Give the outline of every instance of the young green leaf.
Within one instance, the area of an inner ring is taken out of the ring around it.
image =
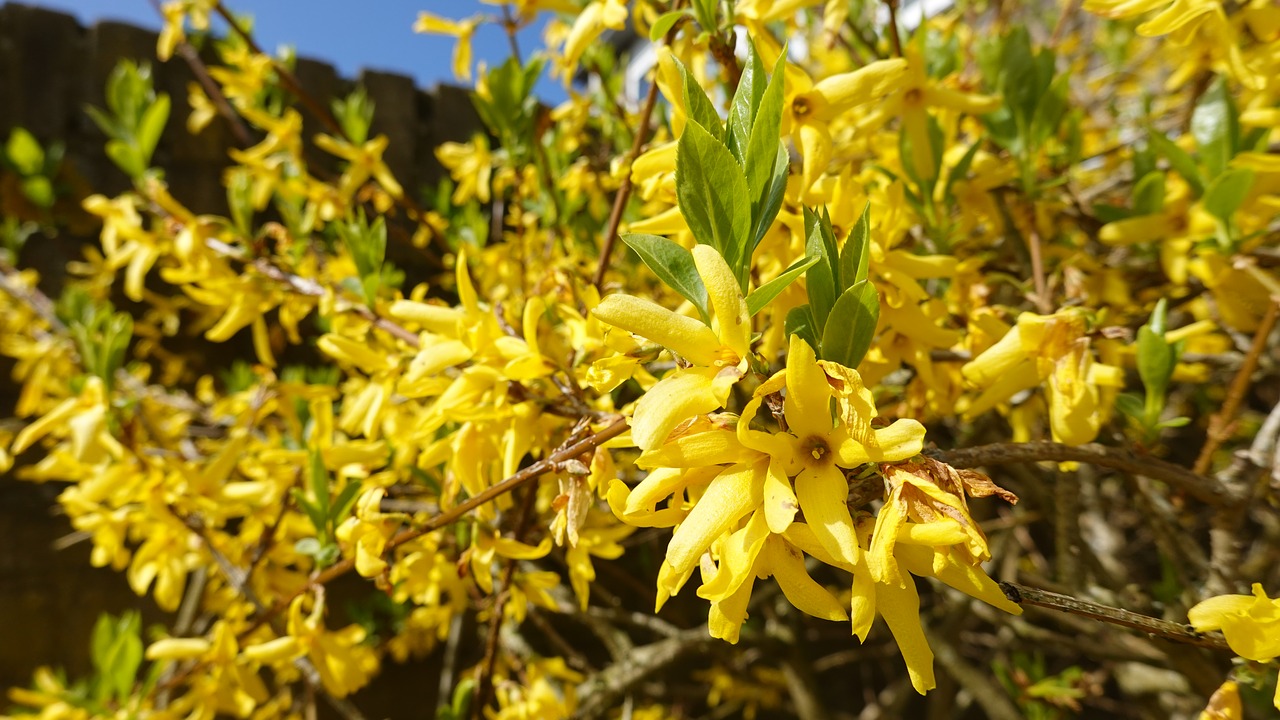
[[[689,120],[697,124],[715,138],[716,142],[723,146],[724,140],[724,129],[719,115],[714,105],[696,79],[678,59],[671,57],[681,75],[683,83],[683,95],[685,103],[685,109]]]
[[[818,347],[817,336],[817,326],[810,304],[804,304],[791,309],[786,316],[784,323],[784,331],[787,336],[798,335],[808,343],[816,351]]]
[[[1192,114],[1191,131],[1196,140],[1201,162],[1205,168],[1209,179],[1214,178],[1225,169],[1235,153],[1239,140],[1240,131],[1237,111],[1225,80],[1220,76],[1201,97]]]
[[[323,531],[323,520],[327,519],[330,505],[330,491],[329,486],[330,476],[319,450],[313,449],[309,456],[309,482],[312,499],[322,520],[322,524],[317,526],[318,531]]]
[[[785,194],[787,179],[790,174],[790,159],[784,145],[780,141],[776,143],[777,149],[771,177],[765,199],[758,216],[754,215],[753,205],[753,226],[751,242],[747,256],[753,255],[756,248],[768,232],[781,208]]]
[[[869,226],[869,211],[870,205],[868,201],[849,235],[840,254],[840,273],[842,280],[850,285],[863,281],[867,278],[869,270],[870,231]]]
[[[661,280],[688,300],[697,308],[704,322],[710,325],[709,298],[704,284],[697,270],[690,251],[669,239],[654,235],[629,233],[621,235],[621,239],[640,256],[642,260]]]
[[[156,97],[154,101],[143,113],[138,128],[136,142],[141,161],[144,166],[149,165],[153,154],[162,134],[170,112],[170,101],[167,94],[161,93]]]
[[[761,93],[758,105],[754,108],[744,165],[751,202],[751,217],[752,227],[759,236],[763,235],[777,213],[769,214],[778,165],[786,166],[790,162],[784,151],[779,152],[785,73],[785,52],[775,65],[773,74]]]
[[[829,313],[836,300],[836,288],[832,261],[823,238],[819,219],[816,213],[806,207],[803,211],[806,231],[806,255],[819,258],[806,272],[806,286],[810,307],[815,323],[815,332],[825,327]]]
[[[741,278],[740,268],[743,263],[750,226],[750,205],[746,180],[740,167],[725,146],[696,123],[688,123],[678,142],[676,180],[678,206],[698,243],[711,245],[721,253],[735,276]]]
[[[1157,213],[1163,208],[1165,193],[1165,173],[1158,171],[1152,171],[1141,178],[1134,186],[1132,206],[1135,215],[1148,215]]]
[[[651,27],[649,36],[651,42],[656,43],[660,40],[679,22],[685,18],[690,17],[689,10],[678,10],[665,13],[656,20]]]
[[[736,90],[730,105],[725,138],[727,146],[741,165],[747,167],[748,154],[747,150],[748,140],[752,134],[753,125],[760,108],[767,83],[764,66],[757,53],[753,42],[748,38],[748,55]],[[750,184],[750,175],[747,177],[755,198],[755,186]]]
[[[777,277],[770,281],[758,287],[746,297],[746,302],[749,315],[754,316],[787,287],[798,278],[820,258],[809,256],[796,261]]]
[[[868,350],[874,338],[879,316],[879,300],[877,292],[870,282],[864,280],[848,288],[835,303],[824,327],[819,355],[823,359],[833,361],[855,370]]]
[[[5,153],[8,159],[18,173],[25,176],[38,174],[44,168],[45,154],[39,143],[31,133],[22,127],[14,127],[5,148]]]
[[[1148,139],[1155,152],[1169,162],[1170,166],[1184,178],[1190,186],[1195,196],[1199,197],[1205,191],[1200,171],[1192,157],[1184,150],[1156,129],[1150,128],[1148,134]]]
[[[1254,171],[1244,168],[1229,168],[1215,177],[1206,190],[1202,200],[1204,209],[1225,223],[1230,221],[1232,216],[1245,200],[1254,180]]]

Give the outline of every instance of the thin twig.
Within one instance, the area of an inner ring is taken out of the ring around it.
[[[648,139],[650,120],[655,107],[658,93],[658,87],[656,75],[651,81],[641,113],[640,120],[632,147],[626,156],[623,165],[626,170],[620,186],[617,191],[602,241],[601,251],[596,271],[592,282],[597,289],[601,288],[616,241],[623,213],[633,190],[630,166],[640,154]],[[678,23],[665,36],[664,43],[669,44],[674,38],[678,28]],[[679,4],[675,3],[673,9]]]
[[[472,708],[474,719],[481,720],[493,690],[493,677],[496,666],[498,645],[505,607],[511,596],[510,590],[518,563],[516,559],[509,559],[503,573],[500,587],[493,600],[485,649],[485,655],[479,669],[479,678],[476,700]],[[520,506],[514,536],[517,541],[522,541],[531,519],[537,496],[537,486],[531,486],[525,490],[523,499]]]
[[[1218,505],[1234,501],[1234,494],[1215,479],[1196,473],[1181,466],[1149,456],[1139,455],[1127,450],[1093,443],[1075,446],[1047,441],[1022,443],[997,443],[968,448],[932,451],[927,454],[961,469],[990,465],[1046,461],[1059,462],[1084,462],[1162,481],[1209,504]]]
[[[627,430],[626,418],[618,417],[610,424],[579,441],[564,447],[472,497],[441,513],[420,526],[402,531],[387,542],[384,552],[388,553],[401,546],[418,538],[452,524],[471,511],[525,484],[547,472],[555,470],[559,464],[593,450]],[[240,636],[245,637],[271,618],[287,609],[296,597],[345,575],[355,568],[355,558],[347,558],[318,573],[303,586],[288,597],[280,600],[264,613],[260,614]]]
[[[1219,637],[1200,633],[1188,624],[1177,623],[1132,612],[1010,582],[997,582],[1002,591],[1009,600],[1020,605],[1028,605],[1048,608],[1116,625],[1135,629],[1173,641],[1218,650],[1230,651],[1226,641]]]
[[[894,56],[899,58],[903,57],[903,52],[897,17],[897,12],[899,4],[899,0],[883,0],[888,10],[888,25],[887,30],[889,35]]]
[[[1265,314],[1254,334],[1252,343],[1244,361],[1234,376],[1221,410],[1212,416],[1210,420],[1205,444],[1194,466],[1194,471],[1199,474],[1205,474],[1209,469],[1213,454],[1231,435],[1234,428],[1233,421],[1244,399],[1252,380],[1252,376],[1267,344],[1269,336],[1280,315],[1280,299],[1273,298],[1269,304]]]

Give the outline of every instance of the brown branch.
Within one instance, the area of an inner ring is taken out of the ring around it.
[[[897,18],[897,12],[899,4],[899,0],[883,0],[888,9],[888,25],[887,30],[890,36],[891,46],[895,57],[904,57]]]
[[[287,90],[298,98],[316,118],[332,132],[341,137],[350,140],[334,116],[308,92],[303,89],[299,80],[290,70],[271,56],[264,52],[253,37],[225,7],[221,2],[216,2],[213,9],[228,25],[233,32],[242,39],[253,53],[270,59],[272,66]]]
[[[187,63],[201,87],[223,119],[227,121],[238,145],[244,149],[253,145],[254,141],[246,125],[227,100],[219,85],[213,80],[198,53],[192,45],[184,41],[178,45],[176,51]]]
[[[1093,443],[1075,446],[1048,441],[1022,443],[997,443],[968,448],[932,451],[928,454],[957,468],[964,469],[982,466],[1045,461],[1060,462],[1083,462],[1161,481],[1212,505],[1221,505],[1237,501],[1235,495],[1216,480],[1194,472],[1183,467],[1157,458],[1133,453],[1127,450]]]
[[[648,138],[650,120],[655,107],[658,93],[658,87],[655,68],[654,77],[651,81],[641,113],[640,123],[632,146],[623,165],[626,169],[622,182],[616,194],[602,241],[601,253],[592,283],[597,289],[601,288],[616,241],[623,213],[633,190],[633,184],[631,178],[631,165],[640,154]],[[679,26],[675,24],[664,38],[664,43],[669,44],[674,38]],[[675,2],[673,9],[680,4]]]
[[[562,448],[476,495],[441,513],[420,526],[402,531],[387,542],[384,552],[389,552],[417,538],[452,524],[469,512],[502,495],[507,493],[556,468],[559,464],[595,449],[609,440],[623,433],[628,427],[625,417],[618,417],[608,425],[585,438]],[[354,558],[347,558],[314,575],[305,585],[288,597],[280,600],[265,612],[259,615],[239,637],[243,639],[271,618],[287,609],[293,600],[309,590],[326,584],[350,572],[355,566]]]
[[[1131,628],[1169,640],[1217,650],[1230,651],[1226,641],[1218,636],[1199,633],[1191,625],[1169,621],[1060,594],[1009,582],[997,582],[1002,591],[1009,600],[1020,605],[1027,605],[1048,608],[1110,624]]]
[[[479,670],[479,678],[476,700],[472,707],[474,719],[481,720],[493,691],[493,677],[496,666],[500,633],[506,604],[511,596],[510,589],[518,563],[515,559],[509,559],[504,570],[498,593],[494,596],[485,648],[485,654]],[[537,487],[530,487],[525,492],[520,508],[514,536],[516,540],[522,541],[532,515],[537,495]]]
[[[1234,376],[1221,410],[1212,416],[1210,420],[1205,444],[1194,466],[1194,471],[1199,474],[1205,474],[1209,469],[1213,454],[1231,435],[1234,428],[1234,419],[1242,403],[1250,385],[1252,376],[1256,369],[1271,332],[1280,316],[1280,298],[1272,298],[1267,310],[1256,331],[1248,353]]]
[[[323,297],[326,293],[325,287],[315,281],[289,272],[277,266],[266,258],[247,259],[239,248],[209,237],[205,242],[206,246],[218,254],[238,260],[253,268],[263,276],[281,283],[300,294],[313,297]],[[416,349],[421,345],[418,335],[388,319],[377,315],[371,308],[362,304],[352,304],[347,310],[370,322],[374,326],[386,332]]]

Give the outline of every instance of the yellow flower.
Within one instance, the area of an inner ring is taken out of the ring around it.
[[[329,631],[323,623],[324,601],[318,597],[309,615],[302,614],[305,597],[299,596],[290,606],[288,617],[288,634],[297,639],[298,646],[304,650],[318,671],[325,690],[337,697],[344,697],[366,685],[377,671],[379,663],[374,649],[364,643],[366,632],[360,625],[352,624],[338,631]]]
[[[472,54],[471,41],[475,30],[484,17],[479,15],[460,21],[451,20],[422,10],[415,22],[413,28],[416,33],[449,35],[456,38],[452,64],[452,71],[458,80],[471,80],[471,60]]]
[[[388,146],[389,140],[386,135],[380,135],[358,146],[343,140],[322,134],[315,137],[315,144],[322,149],[349,162],[339,182],[339,190],[345,198],[351,198],[370,176],[374,177],[385,191],[394,198],[400,198],[404,191],[381,157]]]
[[[845,112],[857,106],[870,102],[892,90],[894,84],[902,79],[908,68],[907,61],[900,59],[876,61],[854,71],[830,76],[816,83],[802,70],[788,68],[788,91],[783,118],[782,133],[790,133],[803,158],[802,191],[808,191],[826,170],[831,158],[833,141],[829,125]]]
[[[489,202],[491,195],[491,178],[493,161],[489,151],[488,140],[482,135],[477,134],[469,144],[446,142],[435,148],[435,155],[443,167],[447,169],[456,184],[451,200],[454,205],[461,205],[474,198],[482,203]]]
[[[987,389],[965,409],[964,417],[971,418],[1007,400],[1017,393],[1047,381],[1050,412],[1050,428],[1055,441],[1076,445],[1092,441],[1100,428],[1103,417],[1098,390],[1100,384],[1119,386],[1122,382],[1121,370],[1112,366],[1094,362],[1083,313],[1076,310],[1065,310],[1053,315],[1020,314],[1016,325],[1000,340],[964,366],[962,372],[967,380]]]
[[[1225,595],[1208,598],[1189,609],[1188,618],[1198,632],[1221,630],[1231,650],[1241,657],[1257,662],[1269,662],[1280,656],[1280,598],[1270,599],[1260,583],[1253,583],[1251,595]],[[1275,705],[1280,710],[1280,683],[1273,701]]]
[[[852,565],[858,561],[857,541],[853,533],[853,521],[846,504],[849,488],[841,468],[854,468],[870,462],[898,462],[917,455],[923,447],[924,427],[913,419],[899,419],[887,428],[872,429],[871,421],[877,414],[869,388],[864,387],[857,371],[826,361],[818,361],[812,348],[797,335],[791,335],[786,370],[760,386],[744,410],[737,430],[742,444],[770,455],[775,470],[765,488],[765,512],[771,532],[783,533],[791,523],[796,511],[801,510],[828,554]],[[785,386],[784,412],[789,431],[775,434],[749,429],[764,399]],[[794,475],[794,492],[784,477]],[[830,410],[833,398],[837,411],[834,419]]]
[[[692,252],[695,266],[707,289],[714,316],[712,328],[697,320],[668,310],[650,301],[628,295],[612,295],[603,299],[594,311],[595,316],[605,323],[656,342],[689,362],[693,366],[678,369],[665,376],[638,400],[631,419],[632,439],[643,451],[662,445],[673,428],[685,419],[723,407],[731,387],[743,376],[749,351],[751,325],[744,298],[731,270],[717,251],[709,246],[697,245]]]
[[[567,88],[571,81],[583,52],[605,29],[622,30],[625,26],[627,19],[627,0],[595,0],[581,10],[568,34],[561,52],[553,61]]]

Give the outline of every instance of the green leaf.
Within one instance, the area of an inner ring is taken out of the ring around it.
[[[950,170],[944,190],[944,196],[948,198],[952,198],[952,187],[957,180],[962,180],[966,178],[973,161],[983,141],[979,140],[973,143],[957,163]]]
[[[621,235],[623,242],[636,252],[644,262],[661,280],[688,300],[697,308],[704,322],[710,325],[709,302],[708,292],[697,270],[690,251],[669,239],[654,235],[629,233]]]
[[[846,240],[840,256],[840,274],[842,280],[850,286],[867,279],[869,270],[869,251],[870,245],[869,218],[869,210],[870,206],[868,201],[865,206],[849,236]]]
[[[1143,400],[1138,395],[1131,393],[1121,393],[1116,396],[1115,403],[1116,407],[1120,412],[1136,421],[1145,427],[1145,417]]]
[[[149,165],[155,149],[161,137],[170,112],[170,101],[168,95],[161,93],[142,115],[138,128],[136,140],[141,162],[145,166]]]
[[[695,78],[681,62],[673,57],[675,63],[682,77],[683,83],[683,93],[687,117],[706,131],[721,145],[724,141],[724,129],[719,114],[713,104]]]
[[[744,168],[751,200],[751,220],[753,229],[761,236],[776,215],[767,215],[772,199],[777,167],[780,159],[784,167],[790,163],[785,151],[779,152],[785,80],[785,52],[779,58],[772,75],[761,92],[758,103],[755,107],[746,151]]]
[[[1229,222],[1232,216],[1245,200],[1254,180],[1254,171],[1244,168],[1230,168],[1215,177],[1206,190],[1202,200],[1205,210],[1224,222]]]
[[[776,278],[758,287],[747,296],[746,300],[749,316],[753,316],[761,310],[788,286],[797,279],[810,267],[820,259],[815,256],[808,256],[795,262]]]
[[[786,316],[784,323],[784,331],[787,336],[798,335],[808,343],[816,351],[818,347],[817,336],[817,325],[809,304],[804,304],[791,309]]]
[[[790,173],[790,159],[784,145],[779,141],[777,145],[777,149],[767,196],[761,208],[758,216],[753,215],[754,228],[748,256],[753,255],[756,248],[768,232],[781,208],[785,195],[787,180]]]
[[[678,143],[676,181],[678,205],[697,242],[710,245],[719,251],[736,277],[743,277],[740,271],[750,230],[750,207],[747,184],[741,168],[724,145],[696,123],[687,123]]]
[[[820,258],[806,272],[806,286],[809,303],[815,322],[815,332],[825,327],[829,313],[837,298],[833,262],[823,238],[819,219],[816,213],[806,207],[803,212],[806,231],[806,255]]]
[[[1033,54],[1029,32],[1023,27],[1019,26],[1014,28],[1005,38],[1001,52],[1001,62],[999,82],[999,88],[1013,114],[1020,136],[1028,126],[1039,100],[1040,92],[1038,85],[1037,58]]]
[[[14,127],[5,148],[5,154],[19,174],[26,176],[35,175],[43,169],[45,158],[44,152],[39,143],[31,133],[22,127]]]
[[[1031,120],[1030,128],[1032,141],[1036,146],[1044,144],[1048,139],[1056,134],[1060,126],[1067,107],[1070,76],[1064,73],[1054,78],[1044,94],[1040,97]]]
[[[1225,80],[1219,77],[1201,97],[1192,114],[1191,131],[1196,140],[1201,161],[1211,179],[1226,169],[1238,146],[1240,131],[1237,112]]]
[[[836,362],[849,368],[856,368],[868,350],[875,335],[879,314],[879,300],[877,291],[871,283],[865,280],[850,286],[836,302],[824,327],[819,355],[823,359]]]
[[[329,472],[325,465],[321,452],[316,449],[312,449],[309,455],[309,484],[312,498],[318,513],[322,520],[322,524],[317,526],[317,530],[323,530],[323,520],[328,518],[330,503],[330,477]]]
[[[740,164],[747,168],[748,148],[748,140],[752,135],[752,130],[767,84],[764,66],[757,53],[753,42],[748,39],[748,59],[743,65],[743,70],[729,110],[725,143]],[[748,181],[751,188],[753,198],[758,196],[748,170]]]
[[[135,148],[119,140],[113,139],[107,142],[105,148],[106,155],[123,171],[131,178],[140,177],[145,171],[145,167],[138,155]]]
[[[53,185],[49,178],[39,175],[21,179],[20,185],[22,193],[35,205],[42,208],[50,208],[54,203],[56,198]]]
[[[1149,215],[1157,213],[1163,208],[1165,193],[1165,173],[1156,170],[1146,174],[1135,184],[1132,195],[1133,200],[1132,204],[1135,215]]]
[[[1188,153],[1156,129],[1150,128],[1148,132],[1148,139],[1155,152],[1169,162],[1170,166],[1184,178],[1191,187],[1194,194],[1197,198],[1204,193],[1204,187],[1200,172],[1195,162]]]
[[[689,10],[679,10],[665,13],[656,20],[651,27],[649,37],[651,42],[656,43],[660,40],[679,22],[690,15]]]
[[[337,527],[344,521],[354,505],[363,485],[358,481],[349,481],[333,501],[329,519],[333,527]]]

